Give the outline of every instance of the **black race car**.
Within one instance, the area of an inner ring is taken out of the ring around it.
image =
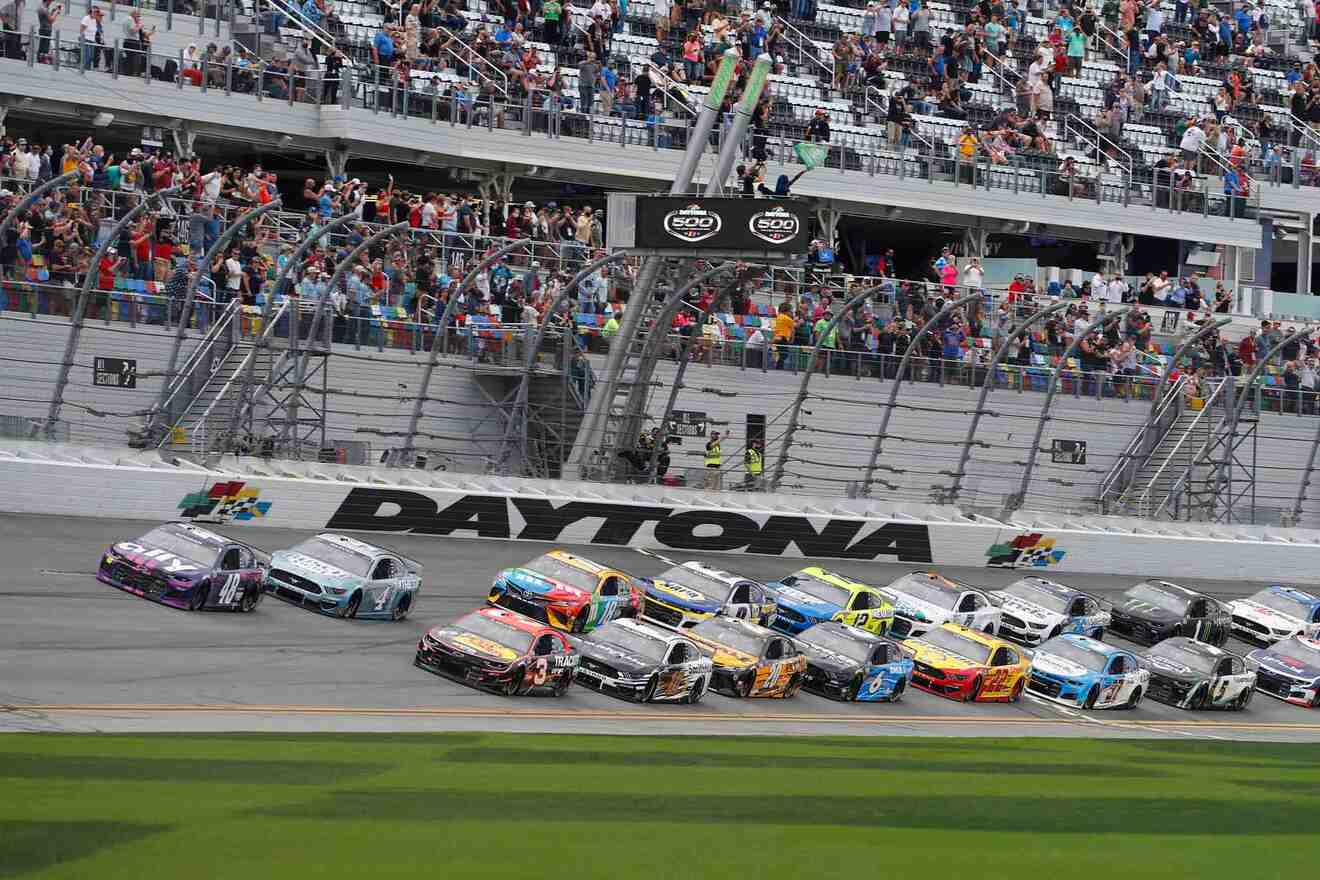
[[[828,621],[813,625],[794,638],[808,663],[804,689],[828,698],[847,701],[898,701],[909,683],[914,665],[913,661],[901,648],[898,642],[837,621]]]
[[[1227,606],[1204,594],[1169,581],[1146,580],[1130,588],[1112,607],[1111,631],[1139,644],[1153,645],[1167,638],[1183,636],[1221,647],[1230,635],[1232,616]]]
[[[96,579],[126,592],[179,609],[250,611],[258,604],[269,556],[255,547],[190,523],[172,522],[158,526],[139,538],[114,544],[102,555]]]
[[[1227,708],[1241,711],[1250,703],[1258,675],[1246,667],[1243,658],[1208,644],[1181,636],[1163,640],[1139,658],[1150,674],[1146,698],[1184,709]]]
[[[607,623],[582,636],[577,644],[580,657],[574,680],[579,684],[619,698],[639,702],[664,701],[698,703],[706,691],[712,678],[712,661],[701,653],[696,644],[678,633],[630,619],[618,619]]]

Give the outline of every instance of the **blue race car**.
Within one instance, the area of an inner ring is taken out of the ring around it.
[[[1135,708],[1149,688],[1150,673],[1133,653],[1083,635],[1065,634],[1048,640],[1037,649],[1032,658],[1027,691],[1053,701],[1086,709],[1118,708]]]
[[[910,682],[914,662],[895,641],[836,621],[829,621],[812,626],[794,638],[808,663],[803,689],[828,698],[845,701],[898,701]]]
[[[402,620],[413,607],[421,582],[421,564],[393,551],[341,535],[322,533],[294,547],[272,553],[270,570],[266,574],[264,591],[284,601],[333,617]]]

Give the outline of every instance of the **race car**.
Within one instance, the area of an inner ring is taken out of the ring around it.
[[[718,614],[752,621],[762,625],[769,625],[777,611],[775,600],[764,585],[756,581],[707,566],[699,562],[691,561],[674,565],[653,579],[641,580],[644,593],[644,616],[666,626],[687,628]]]
[[[878,591],[895,608],[891,635],[897,638],[918,637],[946,622],[952,622],[993,635],[998,632],[1001,621],[1001,611],[992,601],[987,592],[934,572],[915,571],[900,577]]]
[[[1233,634],[1247,641],[1267,646],[1284,639],[1299,635],[1311,638],[1320,637],[1320,597],[1289,586],[1271,585],[1246,599],[1234,600],[1226,603],[1233,619],[1231,625]]]
[[[901,644],[913,660],[912,684],[935,694],[965,701],[985,701],[1016,702],[1021,695],[1030,663],[1019,648],[978,630],[954,623],[945,623],[926,631],[920,638],[909,638]]]
[[[616,618],[641,616],[644,594],[628,574],[599,564],[561,549],[556,549],[534,559],[520,567],[503,570],[496,575],[487,598],[490,604],[507,608],[562,630],[581,634]]]
[[[777,612],[771,624],[772,628],[791,634],[797,634],[820,622],[834,620],[879,634],[887,633],[894,620],[894,608],[875,588],[819,567],[807,567],[767,585],[777,605]]]
[[[448,625],[433,627],[420,638],[414,662],[418,667],[465,684],[509,696],[537,693],[561,696],[572,683],[579,656],[563,634],[543,624],[503,608],[483,607]]]
[[[1250,702],[1256,683],[1256,673],[1246,668],[1243,659],[1220,648],[1180,636],[1164,640],[1143,654],[1139,659],[1151,674],[1146,695],[1149,699],[1184,709],[1199,709],[1215,707],[1243,710]]]
[[[1099,599],[1075,588],[1036,576],[1027,576],[999,590],[989,592],[990,599],[1001,608],[1000,636],[1030,647],[1064,633],[1084,634],[1100,640],[1111,619],[1110,613],[1102,609]]]
[[[1082,635],[1066,634],[1047,640],[1033,654],[1027,688],[1029,692],[1053,701],[1086,709],[1135,708],[1149,688],[1150,673],[1133,653]]]
[[[1110,630],[1140,644],[1153,645],[1166,638],[1181,635],[1221,647],[1230,635],[1231,615],[1225,606],[1213,598],[1183,586],[1165,580],[1146,580],[1127,590],[1111,610]]]
[[[767,628],[740,619],[718,616],[709,619],[684,632],[714,664],[709,689],[728,696],[789,698],[803,685],[808,661],[790,638]]]
[[[582,637],[576,645],[580,656],[574,678],[579,684],[622,699],[643,703],[664,701],[690,703],[698,703],[710,685],[713,666],[711,659],[703,655],[694,642],[672,631],[630,619],[618,619],[596,628]]]
[[[1281,641],[1266,649],[1256,649],[1246,656],[1247,666],[1256,672],[1256,689],[1271,696],[1299,705],[1311,708],[1320,707],[1320,640],[1297,636]]]
[[[322,532],[290,549],[274,552],[263,590],[279,599],[330,616],[346,618],[403,620],[414,605],[421,583],[421,564],[394,551],[342,535]]]
[[[807,659],[807,672],[802,688],[828,698],[846,701],[883,701],[898,702],[912,677],[913,662],[895,641],[836,621],[827,621],[810,627],[796,637],[797,644]]]
[[[262,582],[269,557],[262,551],[245,543],[189,523],[171,522],[157,527],[137,539],[113,544],[103,553],[96,576],[98,580],[126,592],[176,608],[196,611],[209,610],[253,611],[260,599]]]

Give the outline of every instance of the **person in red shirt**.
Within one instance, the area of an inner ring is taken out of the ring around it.
[[[1248,370],[1253,367],[1256,361],[1256,351],[1258,331],[1253,328],[1246,337],[1241,340],[1238,345],[1238,355],[1244,370]]]
[[[1026,286],[1020,274],[1015,276],[1014,280],[1008,287],[1008,302],[1013,303],[1017,302],[1022,298],[1026,291]]]

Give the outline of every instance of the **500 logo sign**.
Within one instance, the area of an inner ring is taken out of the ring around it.
[[[555,541],[617,546],[651,542],[674,549],[721,552],[739,550],[754,554],[866,560],[888,557],[897,562],[932,563],[930,531],[925,524],[885,523],[878,525],[862,520],[746,513],[718,510],[685,510],[666,507],[574,501],[556,503],[543,499],[467,494],[442,508],[435,498],[413,491],[377,488],[353,488],[324,527],[328,529],[430,535],[473,535],[485,538]]]

